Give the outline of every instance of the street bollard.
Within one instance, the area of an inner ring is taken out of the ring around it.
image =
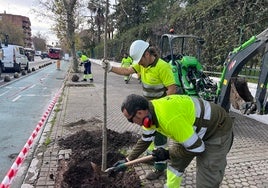
[[[60,70],[60,60],[57,60],[56,64],[57,68],[57,70]]]

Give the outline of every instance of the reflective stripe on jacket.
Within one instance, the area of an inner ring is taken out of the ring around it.
[[[138,64],[133,64],[132,66],[136,73],[139,73],[141,76],[142,85],[143,89],[143,96],[149,99],[153,99],[162,97],[166,95],[167,86],[169,86],[175,84],[175,80],[172,71],[171,67],[168,63],[163,60],[159,58],[153,63],[153,64],[148,67],[144,68],[144,67]]]
[[[205,149],[204,141],[208,139],[212,136],[218,136],[220,137],[228,132],[232,127],[232,121],[225,110],[218,105],[204,100],[184,95],[170,95],[165,97],[151,101],[158,123],[150,128],[148,129],[144,129],[142,137],[135,146],[135,151],[131,157],[134,159],[147,149],[154,137],[155,130],[179,143],[185,147],[176,154],[182,157],[196,156],[203,152]],[[170,155],[172,155],[172,151],[170,149]]]

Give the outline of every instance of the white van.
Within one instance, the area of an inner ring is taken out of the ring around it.
[[[2,65],[3,67],[2,63],[3,59],[3,55],[4,55],[1,43],[1,40],[0,43],[0,76],[1,78],[2,68],[3,70]]]
[[[25,55],[25,51],[23,47],[22,46],[14,45],[6,45],[8,46],[3,45],[2,47],[4,54],[2,64],[3,62],[3,71],[5,71],[9,69],[15,71],[15,72],[19,72],[22,70],[28,70],[29,66],[29,62],[27,56]]]

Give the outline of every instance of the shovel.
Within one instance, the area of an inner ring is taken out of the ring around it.
[[[140,163],[151,161],[153,158],[153,156],[152,155],[148,155],[148,156],[143,157],[130,161],[127,162],[119,165],[115,167],[111,167],[105,170],[105,172],[113,172],[111,171],[122,169],[130,166],[133,165]]]

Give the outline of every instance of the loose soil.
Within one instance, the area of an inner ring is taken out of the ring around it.
[[[88,187],[97,188],[121,188],[130,187],[137,188],[141,187],[141,182],[134,169],[129,167],[127,171],[115,175],[110,173],[101,172],[102,154],[102,130],[98,129],[88,130],[82,129],[65,138],[60,139],[58,143],[61,149],[71,149],[72,153],[69,160],[60,160],[56,180],[56,184],[58,188],[90,188]],[[138,139],[138,136],[128,132],[121,134],[108,129],[107,132],[107,167],[111,167],[116,162],[124,158],[123,151],[126,152],[129,147],[134,145]],[[74,128],[89,126],[95,125],[97,123],[94,119],[88,122],[81,120],[75,123],[68,125],[68,127],[76,127]]]

